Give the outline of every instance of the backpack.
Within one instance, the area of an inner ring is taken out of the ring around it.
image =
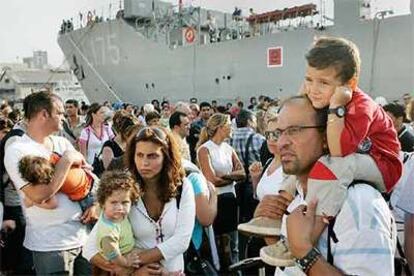
[[[91,165],[93,169],[92,171],[99,179],[105,170],[102,158],[103,146],[98,154],[95,154],[93,162]],[[87,150],[88,148],[91,130],[88,127],[86,130],[88,134],[87,145]],[[109,138],[109,132],[105,125],[104,127],[108,135]]]
[[[25,133],[22,129],[18,129],[16,128],[8,132],[0,142],[0,201],[4,203],[4,191],[5,189],[11,181],[7,173],[4,165],[5,149],[6,142],[12,137],[17,136],[21,137]]]
[[[210,260],[203,257],[201,254],[200,250],[195,249],[193,242],[190,240],[189,248],[187,250],[185,254],[185,270],[188,275],[198,275],[213,276],[217,276],[218,274],[216,269]],[[193,173],[201,173],[197,167],[189,166],[184,165],[186,177]],[[183,188],[181,184],[177,189],[176,201],[177,205],[177,209],[179,209],[181,196]],[[206,230],[207,229],[203,228],[203,241],[208,243],[208,238],[206,234]]]
[[[101,148],[101,150],[98,155],[95,155],[92,165],[92,171],[99,179],[101,176],[105,170],[102,158],[101,158],[103,150],[103,148]]]
[[[176,204],[178,210],[180,208],[181,194],[182,196],[183,185],[179,185],[177,188],[177,193],[175,197],[176,199]],[[185,170],[185,176],[187,177],[192,173],[199,173],[201,172],[196,169],[197,168],[193,168],[188,166],[184,168]]]

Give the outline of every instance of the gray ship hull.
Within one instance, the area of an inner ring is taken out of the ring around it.
[[[141,105],[154,99],[166,98],[172,101],[187,100],[193,96],[201,100],[217,99],[221,102],[232,100],[237,97],[244,99],[262,94],[281,98],[295,94],[303,81],[305,62],[304,56],[315,36],[324,35],[344,36],[355,42],[360,48],[362,60],[362,68],[359,86],[373,97],[384,96],[388,99],[397,99],[404,93],[411,93],[414,89],[414,25],[413,6],[411,15],[391,17],[375,21],[360,21],[358,1],[347,1],[336,1],[335,14],[335,24],[322,31],[313,29],[306,29],[282,32],[260,36],[202,45],[194,45],[171,48],[164,44],[155,42],[146,38],[132,26],[121,19],[98,23],[91,26],[76,30],[59,36],[58,42],[90,101],[124,101]],[[270,68],[267,65],[267,52],[269,47],[283,47],[283,66]],[[374,38],[374,26],[378,31]]]

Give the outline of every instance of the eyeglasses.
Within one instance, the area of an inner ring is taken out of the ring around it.
[[[277,137],[276,131],[265,131],[265,134],[264,132],[266,140],[277,141],[278,139],[278,135]]]
[[[284,134],[291,138],[296,136],[298,135],[306,129],[310,129],[314,128],[321,129],[326,127],[323,125],[317,125],[315,126],[291,126],[283,130],[281,129],[277,129],[273,131],[266,131],[265,134],[266,139],[269,140],[277,141]]]

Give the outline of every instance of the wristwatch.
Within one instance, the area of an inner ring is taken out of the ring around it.
[[[305,273],[307,273],[310,269],[317,261],[320,258],[321,254],[317,248],[313,247],[303,258],[297,259],[295,257],[295,262],[300,269]]]
[[[335,108],[329,108],[328,110],[328,114],[335,114],[337,117],[342,118],[345,116],[346,112],[346,108],[343,106],[339,106]]]

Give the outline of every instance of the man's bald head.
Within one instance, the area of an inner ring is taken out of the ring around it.
[[[277,144],[284,172],[293,175],[306,179],[309,172],[315,163],[325,152],[326,147],[325,128],[326,120],[323,115],[323,111],[314,109],[309,100],[303,96],[297,96],[287,99],[282,105],[279,114],[277,123],[280,134]]]
[[[283,108],[287,105],[296,105],[301,108],[302,112],[314,118],[314,123],[317,125],[322,125],[326,126],[327,120],[327,111],[328,107],[323,109],[315,109],[312,105],[309,99],[304,95],[297,95],[299,96],[294,96],[289,98],[284,101],[283,102],[279,110],[279,114],[281,112]]]

